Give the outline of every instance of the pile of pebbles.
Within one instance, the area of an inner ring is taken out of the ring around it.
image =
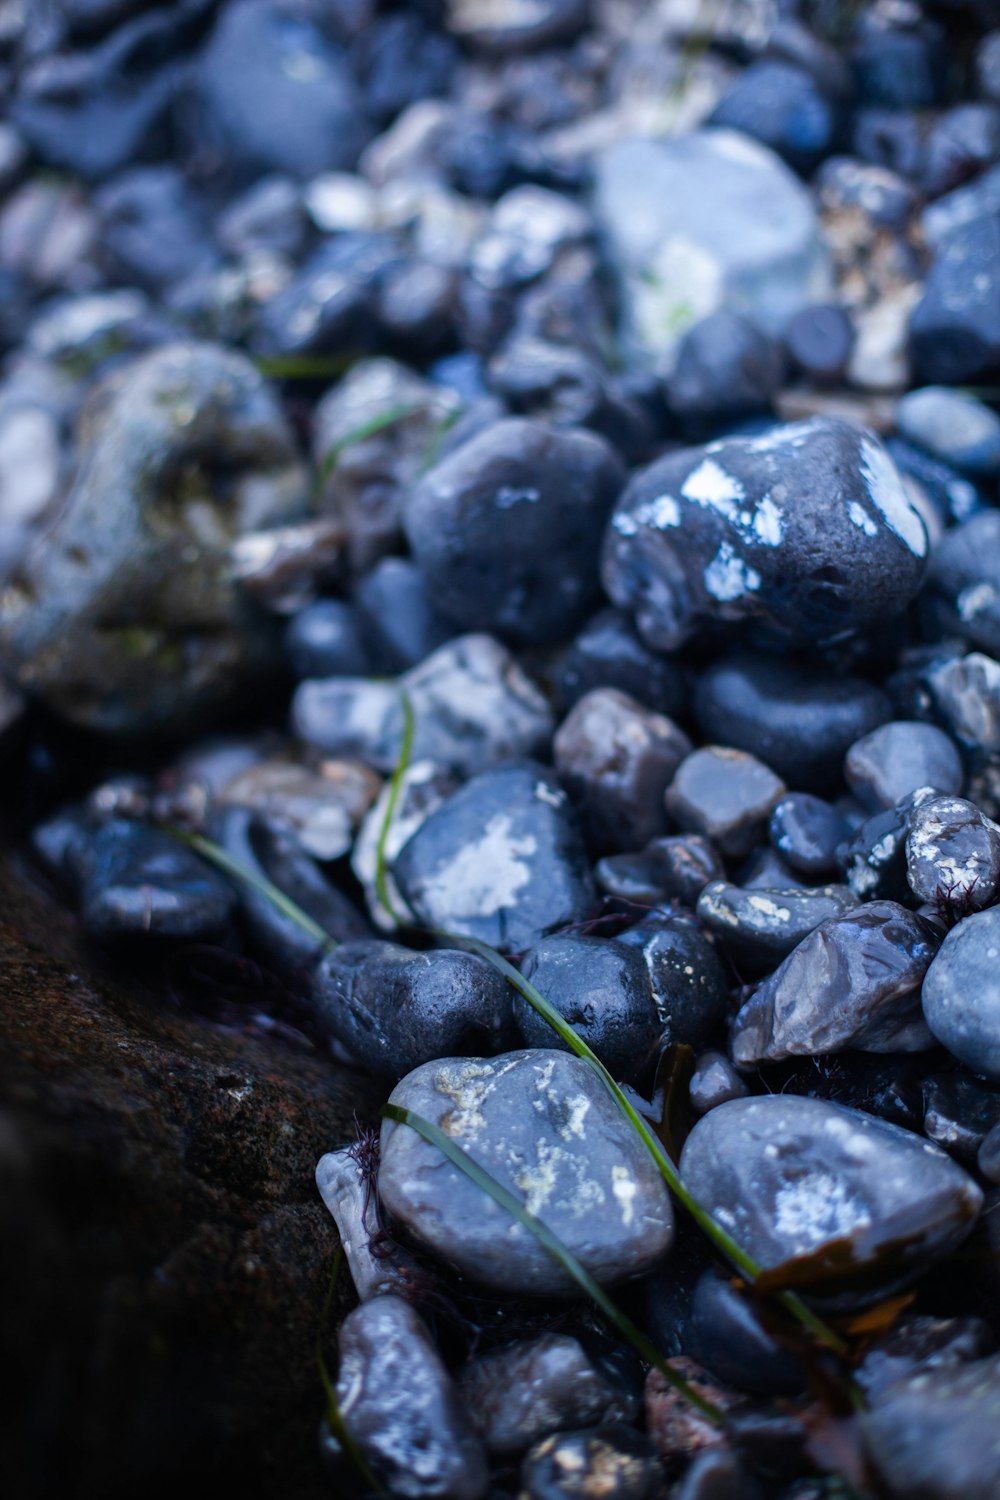
[[[391,1102],[436,1124],[552,1230],[727,1421],[716,1429],[641,1361],[527,1230],[405,1123],[331,1145],[316,1169],[360,1301],[339,1330],[338,1402],[347,1433],[384,1491],[403,1500],[833,1500],[837,1496],[988,1500],[999,1494],[1000,835],[1000,29],[993,0],[883,0],[859,9],[739,0],[716,7],[598,1],[153,0],[0,1],[0,735],[14,824],[96,942],[217,1024],[252,1026],[375,1075]],[[860,1414],[841,1411],[845,1380],[725,1264],[673,1202],[654,1161],[599,1079],[467,939],[504,954],[582,1037],[673,1150],[687,1190],[762,1268],[783,1275],[846,1340]],[[344,1446],[326,1424],[319,1445],[336,1493],[365,1492]]]

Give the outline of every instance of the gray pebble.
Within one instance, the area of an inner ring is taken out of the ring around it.
[[[763,763],[744,751],[711,746],[695,751],[681,763],[666,794],[667,810],[681,828],[705,834],[728,856],[746,855],[758,841],[774,808],[786,790],[781,780]]]
[[[964,918],[947,934],[923,982],[923,1011],[928,1025],[938,1041],[976,1073],[1000,1080],[1000,908],[995,907]]]
[[[757,973],[767,971],[782,960],[819,925],[856,907],[859,899],[846,887],[836,885],[803,889],[745,889],[724,881],[716,881],[706,886],[698,898],[696,915],[717,937],[739,967],[744,966]]]
[[[941,903],[963,914],[986,907],[994,901],[1000,882],[1000,832],[973,803],[957,797],[935,797],[920,803],[910,814],[906,846],[908,881],[913,892],[921,901]]]
[[[891,1386],[878,1400],[862,1422],[866,1451],[892,1500],[995,1500],[1000,1488],[1000,1355],[953,1369],[922,1371]]]
[[[944,794],[961,794],[964,780],[962,761],[954,742],[944,732],[933,725],[915,721],[893,721],[881,726],[854,743],[845,756],[844,771],[848,785],[861,802],[873,812],[892,807],[921,787],[932,787]]]

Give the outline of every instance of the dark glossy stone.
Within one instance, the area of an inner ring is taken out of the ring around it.
[[[932,1257],[947,1254],[966,1238],[983,1202],[980,1188],[937,1147],[899,1128],[857,1111],[816,1099],[771,1095],[721,1104],[696,1124],[681,1153],[681,1174],[686,1186],[748,1253],[767,1269],[793,1257],[811,1256],[815,1276],[808,1285],[824,1292],[853,1287],[855,1296],[865,1284],[898,1285],[913,1278]]]
[[[923,1082],[924,1134],[963,1161],[976,1161],[978,1151],[991,1130],[1000,1122],[1000,1097],[961,1070],[954,1073],[929,1075]]]
[[[506,1458],[518,1455],[551,1432],[635,1419],[639,1399],[619,1381],[611,1378],[608,1366],[592,1356],[577,1338],[565,1333],[547,1333],[535,1338],[522,1339],[472,1360],[459,1374],[459,1390],[491,1456]]]
[[[923,297],[911,316],[909,326],[910,353],[919,377],[926,382],[956,383],[974,381],[994,370],[1000,358],[1000,216],[995,213],[977,218],[945,235],[937,250],[926,281]]]
[[[922,1371],[955,1369],[991,1353],[995,1346],[995,1338],[986,1321],[974,1316],[946,1317],[942,1318],[905,1312],[895,1325],[875,1339],[857,1368],[856,1378],[867,1399],[876,1402],[900,1380]]]
[[[337,1382],[337,1400],[343,1422],[369,1465],[391,1492],[416,1500],[483,1500],[488,1487],[488,1467],[482,1444],[422,1319],[405,1301],[392,1295],[372,1298],[347,1315],[339,1331],[340,1364]]]
[[[578,701],[558,729],[553,742],[555,769],[579,810],[582,826],[592,846],[600,852],[637,849],[665,831],[664,794],[682,760],[692,751],[689,739],[673,722],[614,688],[597,688]]]
[[[838,382],[847,367],[854,343],[854,330],[848,315],[839,305],[819,305],[801,309],[789,323],[784,334],[785,348],[793,367],[809,379],[821,384]]]
[[[797,1055],[813,1056],[852,1047],[865,1051],[920,1051],[934,1044],[920,1011],[920,985],[938,945],[938,933],[926,920],[890,901],[876,901],[827,921],[806,937],[744,1005],[733,1022],[732,1055],[736,1063],[749,1064]]]
[[[653,912],[617,939],[620,945],[640,948],[650,977],[653,997],[660,1021],[664,1048],[679,1041],[697,1049],[706,1045],[718,1029],[728,1007],[728,985],[724,968],[713,943],[693,917]]]
[[[850,833],[847,822],[831,804],[809,793],[793,792],[784,798],[775,808],[769,824],[769,836],[772,844],[789,866],[798,873],[812,879],[821,879],[837,870],[837,849]]]
[[[517,762],[478,774],[428,817],[394,861],[393,872],[405,899],[424,925],[472,936],[508,952],[526,949],[555,928],[585,919],[590,914],[594,896],[580,838],[567,806],[566,795],[542,766],[529,762]]]
[[[893,1500],[950,1500],[958,1494],[965,1500],[992,1500],[1000,1486],[1000,1459],[994,1435],[1000,1418],[1000,1357],[995,1356],[952,1369],[923,1371],[891,1386],[863,1419],[864,1445],[876,1470]]]
[[[970,517],[946,533],[934,549],[928,575],[929,590],[945,599],[949,608],[949,628],[977,647],[996,656],[1000,654],[1000,514],[993,510],[984,510]]]
[[[586,624],[560,658],[555,669],[555,686],[561,705],[567,710],[587,693],[598,687],[612,687],[628,694],[655,711],[674,718],[684,710],[686,694],[679,666],[661,653],[652,651],[639,639],[628,616],[616,609],[607,609],[596,615]]]
[[[189,942],[217,942],[226,932],[237,902],[233,888],[197,855],[166,834],[138,823],[116,818],[95,829],[78,848],[77,862],[82,878],[81,905],[83,924],[91,935],[104,940],[147,937]]]
[[[1000,832],[987,820],[973,803],[957,797],[933,797],[922,802],[910,813],[906,849],[908,881],[915,895],[922,901],[940,903],[964,915],[992,904],[1000,887]]]
[[[229,255],[238,258],[263,252],[285,256],[294,261],[299,259],[305,247],[308,231],[307,218],[301,188],[286,176],[275,175],[263,178],[231,202],[216,224],[216,234],[221,246]]]
[[[406,501],[404,523],[410,545],[438,607],[463,628],[490,629],[517,642],[545,643],[567,635],[593,601],[597,591],[597,553],[606,518],[625,478],[617,457],[603,440],[585,431],[555,431],[526,419],[509,419],[489,427],[439,463],[418,482]]]
[[[839,783],[844,755],[851,744],[891,716],[890,700],[877,688],[860,678],[842,677],[812,664],[769,655],[737,652],[718,661],[701,674],[694,693],[694,712],[701,734],[715,743],[737,747],[758,756],[789,784],[810,791],[823,791]]]
[[[531,1500],[654,1500],[662,1488],[662,1469],[654,1446],[646,1436],[623,1424],[616,1424],[579,1431],[562,1431],[536,1444],[526,1456],[521,1472],[522,1492]]]
[[[360,757],[378,770],[391,771],[400,757],[404,722],[401,690],[407,693],[414,717],[413,759],[430,759],[470,775],[495,762],[545,750],[552,731],[552,717],[544,697],[502,645],[487,635],[464,635],[445,644],[395,683],[383,679],[336,677],[302,682],[297,689],[292,702],[292,725],[301,738],[326,753]]]
[[[758,841],[774,808],[785,792],[785,785],[767,766],[746,751],[710,746],[694,752],[681,763],[666,793],[666,809],[681,828],[705,834],[725,855],[736,856],[748,853]]]
[[[665,1028],[653,1000],[648,970],[642,952],[613,940],[569,934],[548,938],[528,952],[521,964],[522,973],[589,1045],[616,1079],[636,1085],[648,1077]],[[564,1048],[547,1023],[519,993],[514,1000],[514,1015],[526,1046]]]
[[[948,932],[923,983],[923,1007],[926,1020],[935,1037],[973,1072],[1000,1080],[1000,908],[995,907],[964,918]]]
[[[453,1139],[545,1222],[600,1283],[610,1282],[648,1270],[664,1256],[672,1239],[673,1216],[667,1189],[652,1159],[587,1063],[553,1050],[523,1050],[488,1059],[443,1059],[418,1069],[398,1084],[390,1101],[446,1128]],[[383,1210],[419,1244],[476,1281],[498,1290],[540,1297],[576,1295],[576,1285],[530,1233],[406,1125],[383,1122],[379,1192]]]
[[[381,278],[398,254],[388,238],[370,233],[344,233],[322,245],[256,313],[248,341],[257,357],[271,358],[338,353],[346,348],[359,353],[369,349],[375,337],[374,296]]]
[[[928,546],[925,527],[883,445],[873,435],[828,417],[776,427],[760,437],[737,437],[667,455],[633,476],[616,508],[605,541],[602,570],[605,587],[614,602],[633,611],[641,634],[656,648],[670,650],[680,646],[706,622],[763,619],[790,639],[810,641],[871,624],[902,609],[920,588]]]
[[[694,1114],[703,1115],[730,1099],[745,1097],[748,1092],[747,1087],[727,1057],[717,1051],[706,1051],[697,1058],[689,1084],[689,1101]]]
[[[753,63],[740,74],[709,117],[709,123],[738,130],[758,139],[775,151],[795,169],[804,173],[812,169],[830,149],[837,125],[836,110],[806,71],[786,61],[765,59]]]
[[[501,1050],[513,1041],[512,990],[500,974],[481,958],[460,951],[443,949],[417,952],[389,942],[365,941],[343,944],[326,956],[313,977],[313,1006],[322,1025],[369,1071],[394,1080],[441,1055],[485,1055]]]
[[[858,905],[858,898],[845,886],[829,886],[806,889],[742,888],[724,881],[716,881],[706,886],[699,897],[696,908],[697,917],[718,939],[741,973],[767,973],[821,924],[850,911]]]
[[[695,324],[685,335],[679,347],[676,364],[666,381],[667,404],[671,412],[692,432],[708,428],[722,420],[770,410],[785,373],[781,344],[746,318],[723,308]]]
[[[863,900],[886,900],[903,903],[913,898],[907,877],[906,856],[906,840],[909,829],[909,814],[904,808],[893,807],[866,819],[838,849],[838,859],[848,886]]]
[[[929,787],[946,794],[960,794],[964,780],[964,772],[960,755],[952,740],[936,726],[915,721],[893,721],[879,727],[853,744],[845,756],[844,769],[847,782],[855,796],[873,812],[894,807],[920,788]]]
[[[640,852],[607,857],[599,861],[594,872],[598,884],[608,895],[640,905],[657,905],[669,900],[677,900],[686,906],[693,907],[701,891],[709,881],[721,879],[725,873],[721,860],[709,841],[698,834],[656,838]]]
[[[991,1128],[980,1144],[977,1153],[977,1165],[980,1172],[989,1182],[1000,1183],[1000,1122]]]
[[[196,63],[195,90],[198,103],[197,130],[199,150],[212,151],[227,174],[242,181],[267,172],[283,172],[295,178],[307,178],[329,169],[349,169],[371,133],[362,98],[340,51],[309,18],[280,0],[247,0],[222,8],[214,31]]]
[[[726,1384],[757,1395],[789,1394],[801,1389],[804,1382],[804,1372],[800,1361],[768,1333],[757,1315],[745,1288],[735,1286],[731,1278],[709,1269],[697,1282],[692,1302],[689,1347],[691,1356]]]
[[[204,205],[190,190],[184,176],[175,168],[166,165],[134,168],[115,177],[93,196],[100,220],[100,259],[114,281],[130,286],[135,285],[162,296],[176,283],[214,267],[215,256],[209,235]]]
[[[333,676],[357,677],[365,675],[372,670],[372,659],[356,607],[342,600],[322,599],[305,606],[292,617],[285,630],[285,647],[295,678],[325,678]]]
[[[385,557],[360,580],[354,599],[363,620],[367,641],[380,673],[396,673],[414,667],[455,635],[454,627],[436,608],[420,570],[407,558]]]

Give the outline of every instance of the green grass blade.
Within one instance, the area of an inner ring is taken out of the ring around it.
[[[407,692],[401,688],[400,693],[403,721],[403,727],[400,752],[391,778],[384,816],[379,831],[376,852],[376,870],[375,883],[378,900],[397,926],[402,925],[400,914],[396,911],[388,890],[387,863],[386,851],[391,825],[398,803],[404,778],[412,757],[415,720],[411,701]]]
[[[271,881],[232,857],[219,845],[205,836],[169,825],[161,825],[163,830],[231,877],[242,882],[270,901],[280,911],[311,937],[326,951],[332,951],[337,945],[334,939],[295,902]]]
[[[412,403],[397,403],[357,426],[332,444],[325,453],[318,467],[313,483],[313,500],[320,496],[327,480],[345,451],[377,434],[420,409]]]
[[[605,1314],[640,1357],[659,1371],[669,1383],[705,1418],[715,1424],[722,1424],[725,1415],[675,1371],[647,1337],[594,1279],[572,1252],[545,1223],[527,1210],[519,1199],[507,1189],[436,1125],[408,1109],[388,1103],[381,1110],[382,1117],[409,1127],[435,1148],[533,1235],[563,1269]]]
[[[334,1295],[343,1261],[343,1247],[339,1244],[335,1252],[331,1275],[324,1300],[320,1324],[316,1337],[315,1356],[319,1375],[325,1397],[327,1421],[335,1439],[366,1486],[383,1500],[388,1500],[387,1492],[372,1471],[354,1438],[348,1430],[338,1403],[335,1385],[328,1371],[322,1348],[323,1335],[329,1320]]]

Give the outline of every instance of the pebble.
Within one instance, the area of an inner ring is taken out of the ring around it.
[[[906,844],[907,876],[912,891],[921,901],[941,903],[964,915],[991,905],[1000,889],[1000,832],[972,803],[958,797],[934,797],[920,803],[910,815]]]
[[[682,336],[692,324],[723,307],[753,318],[767,331],[778,335],[793,313],[825,296],[830,288],[830,268],[811,198],[784,163],[765,146],[734,130],[715,128],[663,140],[629,140],[608,147],[595,161],[595,210],[607,235],[623,286],[623,343],[630,358],[669,369]],[[761,200],[771,203],[775,212],[764,219],[757,209]],[[704,193],[705,180],[713,183],[711,196]]]
[[[814,1098],[769,1095],[722,1104],[696,1123],[682,1151],[680,1165],[683,1183],[749,1254],[767,1269],[794,1257],[810,1257],[814,1276],[809,1285],[825,1292],[842,1288],[856,1298],[871,1284],[904,1283],[919,1274],[930,1258],[950,1254],[967,1236],[983,1202],[980,1188],[937,1147],[898,1127],[855,1110]]]
[[[817,926],[857,908],[858,898],[847,887],[832,885],[807,889],[747,889],[722,881],[714,881],[703,889],[697,901],[696,914],[708,930],[714,933],[741,973],[760,973],[769,971],[796,948]]]
[[[237,902],[231,886],[194,853],[172,837],[136,822],[115,818],[93,831],[78,846],[78,860],[82,875],[81,915],[89,934],[104,941],[149,937],[187,942],[217,942],[225,936]]]
[[[788,783],[805,790],[822,791],[839,784],[844,756],[852,744],[891,717],[891,705],[885,694],[862,678],[838,675],[814,664],[763,653],[740,651],[722,657],[699,676],[692,704],[699,730],[709,741],[745,750],[760,758]]]
[[[749,64],[710,115],[710,124],[744,132],[771,148],[799,173],[808,174],[828,152],[833,142],[838,122],[835,108],[807,72],[787,61],[766,59]]]
[[[952,740],[934,725],[911,721],[893,721],[879,727],[855,742],[848,751],[844,763],[844,775],[852,792],[871,812],[891,808],[922,787],[932,787],[941,793],[959,794],[963,789],[964,771],[960,755]]]
[[[923,1080],[922,1091],[924,1108],[923,1129],[926,1136],[964,1161],[975,1162],[979,1150],[990,1131],[1000,1120],[1000,1097],[961,1070],[953,1073],[931,1074]]]
[[[412,760],[399,781],[395,805],[390,815],[391,782],[384,783],[382,792],[361,826],[351,857],[351,869],[364,890],[368,908],[374,922],[382,930],[393,931],[400,922],[412,922],[414,918],[400,892],[392,873],[392,864],[399,852],[430,814],[458,788],[459,780],[453,771],[430,760]],[[379,852],[384,837],[386,894],[391,906],[391,911],[384,906],[377,886]]]
[[[542,765],[517,760],[475,776],[427,817],[393,861],[393,873],[403,897],[424,926],[478,939],[509,953],[523,951],[554,929],[588,918],[595,900],[579,834],[568,809],[566,795]]]
[[[422,1066],[396,1086],[389,1101],[446,1128],[451,1138],[547,1224],[600,1283],[612,1282],[650,1270],[668,1251],[674,1228],[668,1191],[652,1159],[586,1062],[560,1052],[542,1049],[515,1051],[493,1059],[444,1059]],[[382,1209],[420,1245],[478,1283],[503,1292],[540,1297],[576,1295],[576,1286],[538,1241],[430,1145],[406,1126],[384,1121],[378,1188]]]
[[[485,1451],[423,1320],[405,1301],[394,1295],[382,1295],[363,1303],[344,1318],[339,1331],[340,1364],[337,1382],[337,1402],[343,1422],[367,1463],[392,1494],[407,1500],[482,1500],[488,1490],[488,1471]]]
[[[217,804],[243,806],[262,816],[283,823],[293,831],[305,853],[322,862],[334,861],[351,850],[358,827],[381,790],[381,781],[368,768],[354,761],[323,761],[315,771],[282,757],[261,760],[237,772],[231,779],[223,781],[216,791]]]
[[[808,379],[823,385],[838,383],[847,367],[853,350],[854,333],[850,318],[840,306],[833,304],[804,307],[790,320],[784,332],[785,349],[792,365]]]
[[[706,1046],[721,1024],[728,1007],[728,984],[721,960],[711,938],[691,915],[654,911],[618,937],[618,944],[641,950],[649,974],[661,1028],[661,1044],[664,1049],[679,1041],[696,1049]]]
[[[934,1045],[920,1010],[920,986],[937,948],[937,931],[922,918],[891,901],[870,901],[858,908],[826,920],[805,938],[742,1007],[734,1020],[731,1039],[732,1056],[737,1065],[748,1065],[795,1055],[816,1056],[851,1047],[873,1052],[920,1051]]]
[[[684,336],[680,344],[675,365],[666,382],[667,405],[672,413],[690,430],[715,426],[721,421],[770,410],[785,373],[781,344],[745,317],[723,308],[696,323]]]
[[[313,1004],[319,1022],[364,1068],[376,1076],[395,1080],[443,1053],[451,1056],[478,1055],[500,1051],[513,1042],[512,991],[506,980],[482,958],[458,950],[436,949],[420,952],[385,941],[362,940],[342,944],[324,958],[311,980]]]
[[[163,346],[106,378],[75,482],[52,527],[29,548],[0,597],[0,644],[5,666],[25,690],[57,714],[88,729],[132,734],[199,721],[229,707],[278,665],[278,650],[265,621],[251,618],[226,570],[233,537],[252,527],[296,517],[304,503],[303,476],[291,434],[273,394],[245,356],[210,344],[188,343]],[[224,496],[215,477],[224,463],[230,470]]]
[[[821,879],[837,870],[837,849],[849,834],[849,825],[839,811],[829,803],[809,793],[793,792],[780,801],[772,813],[769,825],[769,836],[771,843],[787,864],[799,874],[811,879]]]
[[[553,728],[551,712],[542,694],[505,647],[488,635],[474,634],[456,637],[394,683],[379,679],[338,677],[305,680],[297,687],[292,706],[292,724],[301,738],[327,755],[356,756],[380,771],[392,772],[400,756],[404,724],[403,693],[407,694],[413,714],[413,758],[432,760],[468,776],[495,763],[546,750]]]
[[[976,218],[944,235],[927,276],[922,298],[909,320],[910,354],[918,375],[923,381],[950,384],[976,381],[994,369],[1000,357],[1000,221],[994,214]]]
[[[491,1456],[503,1458],[515,1457],[552,1432],[635,1420],[639,1400],[611,1371],[606,1361],[592,1355],[578,1337],[563,1333],[546,1333],[537,1337],[522,1339],[472,1360],[458,1375],[460,1394]]]
[[[695,1114],[700,1116],[730,1099],[745,1097],[749,1090],[728,1058],[720,1052],[711,1050],[700,1054],[696,1060],[689,1084],[689,1103]]]
[[[597,883],[609,896],[640,905],[656,905],[675,899],[688,907],[693,907],[702,889],[711,881],[724,878],[724,868],[718,855],[709,841],[700,835],[678,835],[652,840],[644,849],[634,853],[608,856],[597,863],[593,874]]]
[[[710,1269],[699,1278],[692,1298],[689,1344],[690,1355],[725,1384],[756,1395],[790,1394],[802,1388],[804,1373],[800,1360],[767,1332],[745,1287],[734,1284],[733,1278]]]
[[[1000,656],[1000,516],[995,511],[985,510],[971,516],[947,532],[935,548],[928,574],[928,586],[947,603],[949,629],[985,652]]]
[[[833,418],[817,417],[805,422],[781,425],[758,437],[730,437],[703,447],[668,454],[632,477],[618,502],[605,542],[601,576],[612,601],[633,611],[643,637],[658,650],[675,650],[709,621],[739,622],[761,618],[792,642],[807,642],[871,624],[904,608],[922,582],[928,545],[926,528],[884,446],[876,437]]]
[[[950,1369],[922,1371],[890,1386],[863,1420],[864,1445],[877,1473],[894,1500],[949,1500],[960,1493],[964,1500],[992,1500],[1000,1486],[1000,1451],[995,1436],[1000,1415],[1000,1357],[995,1356]]]
[[[897,408],[897,428],[903,436],[956,468],[975,474],[991,475],[1000,471],[1000,416],[974,396],[942,386],[931,386],[909,392],[900,401]]]
[[[679,666],[663,654],[650,650],[639,638],[628,616],[621,611],[609,608],[598,613],[582,629],[559,659],[555,671],[555,687],[559,701],[566,711],[595,688],[610,687],[625,693],[654,711],[672,718],[679,717],[685,707],[686,693]]]
[[[664,794],[682,760],[692,751],[689,739],[669,718],[653,712],[615,688],[597,688],[578,700],[557,731],[553,743],[554,767],[573,800],[590,844],[602,853],[638,849],[665,831]]]
[[[964,917],[948,932],[925,978],[923,989],[923,1009],[927,1024],[938,1041],[975,1073],[996,1080],[1000,1079],[1000,970],[996,961],[1000,958],[1000,908],[993,908]]]
[[[993,1335],[985,1321],[975,1316],[937,1317],[905,1312],[895,1324],[874,1339],[858,1367],[856,1378],[867,1399],[876,1403],[899,1381],[922,1371],[954,1370],[991,1353],[995,1343]]]
[[[358,677],[368,675],[372,669],[372,658],[359,613],[349,602],[335,599],[320,599],[306,605],[295,613],[285,629],[285,649],[295,678]]]
[[[662,1469],[652,1443],[642,1434],[622,1423],[574,1432],[560,1432],[536,1444],[527,1455],[522,1466],[521,1480],[527,1500],[655,1500],[662,1487]]]
[[[1000,662],[980,652],[971,652],[966,656],[949,660],[931,669],[927,676],[928,685],[935,705],[955,738],[966,747],[991,755],[1000,750]]]
[[[380,560],[360,582],[355,594],[355,601],[361,613],[365,634],[379,670],[385,673],[402,672],[417,665],[454,637],[454,628],[435,608],[420,570],[408,559],[387,557]]]
[[[624,472],[612,449],[597,435],[581,430],[553,430],[538,422],[514,418],[492,424],[435,465],[409,493],[403,522],[412,551],[438,607],[464,629],[490,630],[515,643],[544,643],[564,637],[596,601],[598,548],[608,513],[624,483]]]
[[[616,1079],[640,1085],[651,1073],[664,1030],[652,992],[650,977],[642,951],[610,939],[570,934],[548,938],[525,954],[520,970],[598,1056]],[[564,1047],[546,1022],[519,993],[514,1000],[514,1014],[525,1045],[533,1047]]]
[[[359,1164],[357,1151],[352,1147],[345,1147],[321,1157],[316,1169],[316,1183],[321,1197],[334,1220],[347,1265],[360,1302],[392,1293],[407,1297],[419,1279],[416,1264],[403,1248],[387,1237],[379,1237],[377,1247],[373,1244],[379,1229],[375,1199],[371,1181]]]
[[[979,1145],[977,1153],[977,1165],[980,1172],[990,1183],[1000,1183],[1000,1122],[992,1126]]]
[[[679,767],[666,793],[666,809],[681,828],[705,834],[725,856],[737,856],[749,853],[759,839],[774,808],[785,793],[785,785],[766,765],[745,751],[709,746],[687,756]]]

